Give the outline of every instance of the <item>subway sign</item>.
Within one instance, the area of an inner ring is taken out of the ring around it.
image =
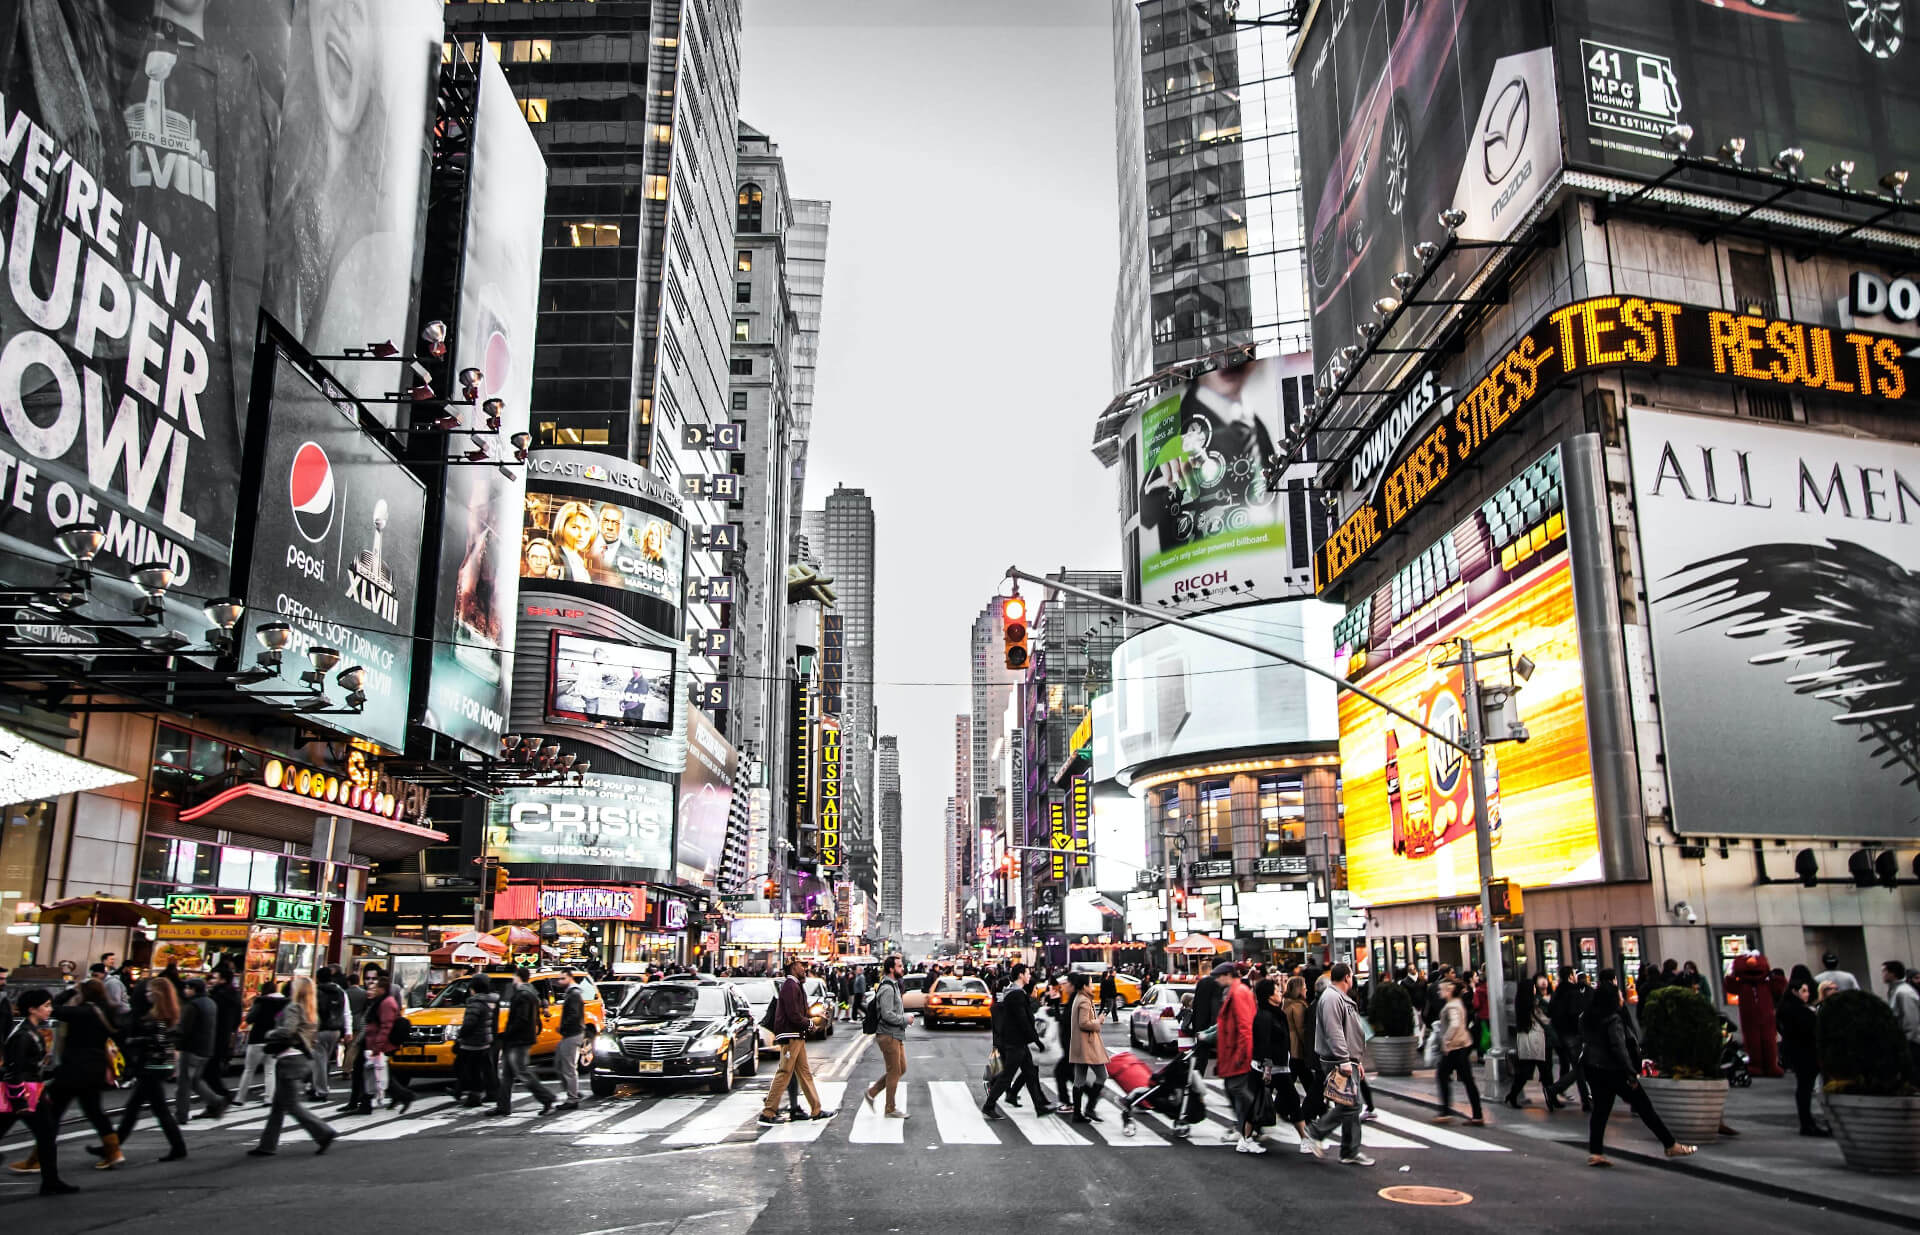
[[[1677,374],[1859,398],[1908,410],[1920,407],[1920,358],[1907,352],[1914,340],[1636,297],[1606,296],[1574,302],[1554,310],[1517,341],[1445,415],[1416,440],[1378,485],[1315,553],[1316,592],[1334,585],[1460,471],[1470,466],[1508,426],[1534,408],[1554,385],[1580,374],[1608,369]]]

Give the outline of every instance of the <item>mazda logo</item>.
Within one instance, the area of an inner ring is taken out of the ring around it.
[[[1480,137],[1485,177],[1489,185],[1498,185],[1511,173],[1524,152],[1530,119],[1530,93],[1524,78],[1516,77],[1509,81],[1496,98]]]

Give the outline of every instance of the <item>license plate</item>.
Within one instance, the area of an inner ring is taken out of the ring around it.
[[[396,1058],[418,1058],[427,1056],[427,1050],[422,1047],[405,1047],[398,1049],[395,1053]]]
[[[639,1074],[658,1074],[663,1072],[663,1063],[659,1061],[638,1061],[635,1066]]]

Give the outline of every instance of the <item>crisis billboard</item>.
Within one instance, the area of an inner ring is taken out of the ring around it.
[[[1682,833],[1911,838],[1920,815],[1920,707],[1912,614],[1920,611],[1920,543],[1912,530],[1920,515],[1920,446],[1707,417],[1635,410],[1629,414],[1630,450],[1674,826]]]
[[[1139,415],[1140,594],[1144,604],[1178,602],[1190,609],[1216,606],[1244,591],[1271,596],[1299,590],[1306,581],[1306,547],[1290,544],[1290,512],[1301,494],[1289,494],[1278,442],[1302,414],[1303,393],[1310,393],[1311,359],[1303,354],[1222,367],[1207,373],[1141,408]]]
[[[1670,168],[1673,154],[1661,139],[1677,123],[1693,127],[1695,153],[1713,154],[1729,137],[1749,142],[1746,164],[1764,166],[1778,152],[1789,147],[1804,149],[1806,174],[1818,176],[1843,159],[1857,164],[1857,183],[1871,188],[1880,175],[1920,164],[1920,50],[1907,39],[1911,8],[1906,2],[1816,0],[1553,0],[1569,161],[1644,175]],[[1709,183],[1725,193],[1730,182],[1715,176]]]
[[[614,502],[529,490],[524,501],[520,578],[588,584],[629,592],[678,606],[682,598],[686,537],[683,529],[662,516]]]
[[[676,875],[682,883],[709,888],[714,887],[724,854],[738,753],[701,710],[687,708],[687,762],[680,781],[680,806],[676,842]]]
[[[487,805],[486,852],[510,867],[518,863],[639,869],[665,873],[671,868],[674,801],[674,787],[666,780],[588,772],[577,784],[505,789]]]
[[[1460,666],[1446,664],[1464,636],[1482,653],[1512,648],[1536,666],[1517,697],[1530,740],[1493,742],[1486,759],[1487,819],[1496,874],[1530,888],[1601,880],[1602,868],[1560,459],[1557,451],[1533,464],[1341,621],[1335,660],[1350,680],[1441,733],[1464,733],[1464,682]],[[1340,748],[1349,886],[1356,904],[1391,904],[1475,893],[1481,885],[1469,770],[1461,753],[1350,692],[1340,699]],[[1485,666],[1480,677],[1505,678],[1495,666]]]
[[[1418,242],[1441,240],[1440,211],[1457,208],[1467,216],[1458,231],[1465,239],[1507,239],[1561,169],[1561,145],[1546,4],[1501,0],[1353,0],[1316,6],[1301,38],[1295,62],[1303,181],[1308,186],[1306,223],[1310,304],[1316,361],[1323,374],[1339,349],[1356,342],[1355,326],[1377,318],[1376,300],[1397,294],[1390,276],[1424,269],[1412,251]],[[1436,300],[1470,280],[1485,250],[1465,252],[1426,287],[1423,298]],[[1394,339],[1418,337],[1423,322],[1415,316]]]
[[[512,436],[526,429],[530,399],[546,177],[545,161],[504,76],[495,46],[487,42],[482,49],[467,198],[468,213],[453,354],[455,371],[476,367],[484,375],[478,398],[503,400],[502,423],[489,445],[498,458],[508,453]],[[513,646],[517,618],[514,556],[524,494],[524,468],[446,467],[432,666],[424,724],[456,741],[492,754],[505,730],[512,681],[506,662]]]
[[[131,600],[130,570],[155,561],[174,570],[169,618],[196,630],[199,603],[230,591],[237,480],[242,469],[257,322],[263,304],[311,351],[338,351],[331,342],[402,336],[410,307],[429,106],[441,35],[442,6],[432,0],[316,0],[308,5],[0,2],[0,169],[8,188],[0,213],[9,276],[0,292],[0,555],[6,582],[29,587],[50,582],[64,562],[52,534],[69,523],[97,523],[104,531],[97,588],[106,596]]]
[[[330,399],[285,353],[275,348],[262,352],[272,366],[271,397],[254,437],[260,465],[257,500],[240,543],[248,549],[244,593],[253,620],[285,622],[293,633],[280,676],[246,688],[268,692],[287,692],[293,672],[322,671],[318,687],[333,700],[333,710],[313,716],[316,722],[396,750],[404,745],[413,656],[413,629],[425,508],[425,486],[362,428],[357,403]],[[365,672],[360,690],[367,696],[358,716],[338,712],[348,687],[336,676],[357,667]],[[316,646],[338,652],[338,666],[327,670],[310,656]]]

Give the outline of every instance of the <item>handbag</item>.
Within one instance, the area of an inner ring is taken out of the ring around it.
[[[45,1083],[36,1082],[0,1083],[0,1115],[22,1115],[36,1111]]]
[[[104,1046],[104,1051],[106,1063],[104,1077],[106,1088],[116,1088],[120,1085],[128,1067],[126,1056],[112,1036],[112,1025],[96,1005],[94,1011],[108,1033]]]
[[[996,1048],[991,1050],[987,1059],[983,1076],[983,1082],[990,1083],[1004,1070],[1004,1064],[1000,1052]]]
[[[1351,1064],[1339,1064],[1327,1073],[1323,1088],[1325,1098],[1330,1104],[1343,1108],[1352,1108],[1358,1106],[1360,1097],[1357,1073]]]

